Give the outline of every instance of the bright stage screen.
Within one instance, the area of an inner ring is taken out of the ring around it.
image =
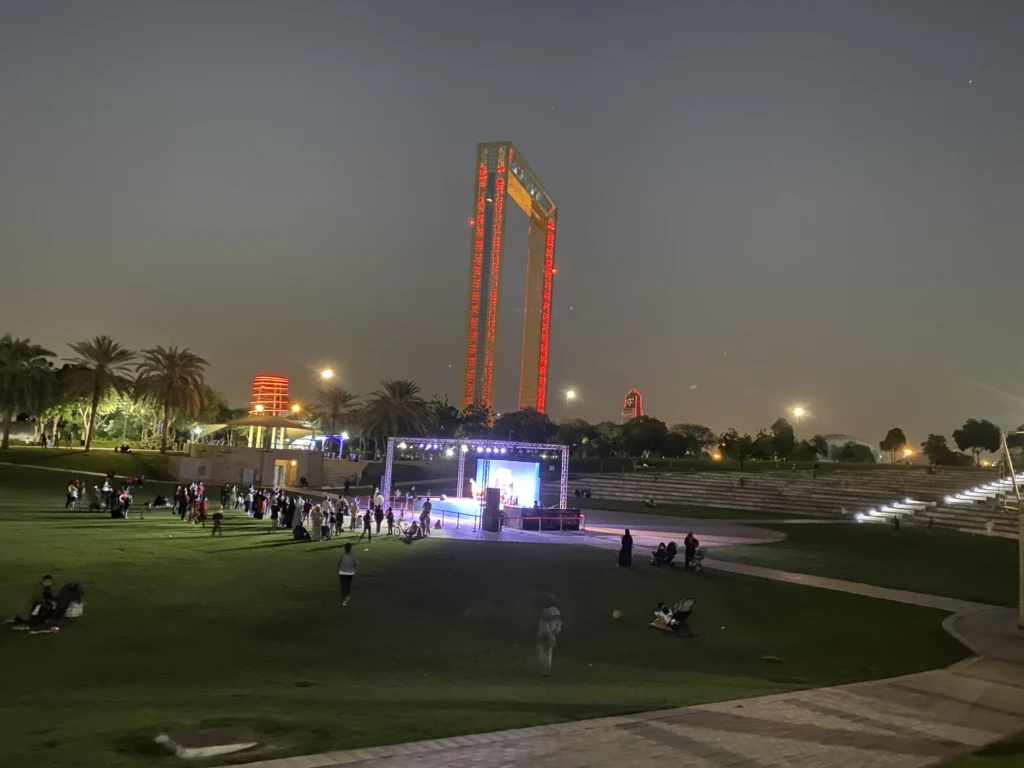
[[[501,505],[530,507],[539,499],[540,483],[540,463],[534,462],[498,460],[494,459],[477,459],[477,477],[471,486],[474,498],[483,498],[485,487],[492,487],[501,489]]]

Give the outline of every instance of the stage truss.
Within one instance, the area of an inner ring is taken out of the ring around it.
[[[503,458],[507,460],[514,460],[518,457],[512,452],[517,450],[560,455],[560,465],[559,509],[566,509],[568,493],[569,446],[565,445],[538,443],[488,440],[454,439],[437,440],[418,437],[393,437],[388,439],[384,476],[381,483],[380,492],[385,498],[390,498],[392,487],[394,453],[397,446],[404,443],[409,446],[429,446],[431,451],[445,451],[450,449],[458,454],[458,483],[456,497],[462,499],[465,482],[465,471],[466,457],[471,453],[481,458]]]

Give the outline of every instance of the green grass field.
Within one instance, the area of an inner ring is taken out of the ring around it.
[[[1020,768],[1024,763],[1024,730],[1020,733],[985,747],[970,755],[955,759],[945,764],[943,768]]]
[[[580,499],[570,496],[569,507],[578,507],[584,510],[603,510],[641,513],[668,516],[702,519],[775,520],[799,517],[798,515],[786,515],[762,511],[752,511],[673,504],[664,504],[653,508],[645,507],[641,502],[603,499]]]
[[[135,476],[144,475],[148,478],[168,480],[171,476],[168,470],[168,456],[152,451],[135,451],[125,454],[102,448],[94,448],[88,453],[80,449],[44,449],[37,447],[13,447],[0,452],[0,462],[12,463],[54,469],[66,469],[72,477],[75,471],[105,473],[109,470],[113,470],[120,476]]]
[[[86,614],[55,635],[0,632],[4,665],[0,740],[5,764],[71,767],[177,765],[153,747],[152,738],[163,729],[199,724],[245,724],[266,735],[271,748],[247,759],[408,741],[689,704],[890,676],[947,665],[966,652],[940,629],[941,612],[711,571],[698,575],[641,566],[626,572],[614,566],[614,553],[592,548],[431,540],[408,545],[384,538],[357,547],[360,565],[351,606],[340,607],[335,564],[342,541],[292,543],[290,537],[237,514],[229,516],[223,538],[211,538],[210,529],[194,528],[163,511],[127,521],[63,511],[63,477],[0,466],[0,613],[14,612],[42,573],[85,584]],[[565,618],[552,680],[539,678],[533,666],[532,632],[542,594],[554,592]],[[703,634],[693,639],[675,639],[645,626],[655,602],[696,596],[693,626]]]
[[[906,526],[896,535],[888,524],[807,524],[775,527],[787,536],[786,540],[764,545],[716,548],[711,556],[720,559],[951,597],[1000,605],[1015,606],[1018,600],[1018,542],[1011,540],[917,526]],[[760,527],[774,528],[769,522]]]

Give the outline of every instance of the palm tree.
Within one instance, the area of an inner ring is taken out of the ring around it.
[[[83,388],[91,398],[90,411],[85,433],[85,452],[90,451],[100,399],[112,389],[121,394],[128,391],[132,383],[131,368],[136,356],[135,352],[125,348],[108,335],[100,335],[92,339],[68,345],[78,356],[69,361],[79,369]]]
[[[163,407],[163,416],[160,452],[167,453],[167,437],[170,425],[172,411],[177,410],[195,414],[202,408],[205,390],[205,372],[209,362],[186,349],[180,350],[176,347],[158,346],[140,351],[141,359],[137,368],[138,375],[137,388],[139,394],[151,394]]]
[[[309,411],[311,418],[316,421],[321,431],[329,435],[337,435],[347,422],[352,419],[353,411],[353,405],[357,399],[355,395],[340,387],[335,387],[325,390],[317,391],[316,402],[310,406]]]
[[[415,381],[387,379],[381,383],[382,389],[371,393],[371,399],[363,410],[366,427],[371,433],[385,437],[398,436],[400,432],[411,435],[421,434],[424,430],[427,422],[427,404],[420,395],[420,387]]]
[[[39,392],[44,390],[51,374],[47,357],[53,357],[53,353],[27,339],[14,338],[9,334],[5,334],[0,340],[0,418],[2,418],[2,439],[0,449],[8,449],[11,424],[19,411],[34,411]]]

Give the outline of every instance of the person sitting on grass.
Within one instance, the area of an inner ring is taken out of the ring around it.
[[[30,597],[26,603],[23,611],[24,617],[20,613],[5,622],[12,624],[15,630],[26,630],[45,625],[46,616],[52,612],[56,605],[52,590],[52,576],[45,575],[35,586]]]

